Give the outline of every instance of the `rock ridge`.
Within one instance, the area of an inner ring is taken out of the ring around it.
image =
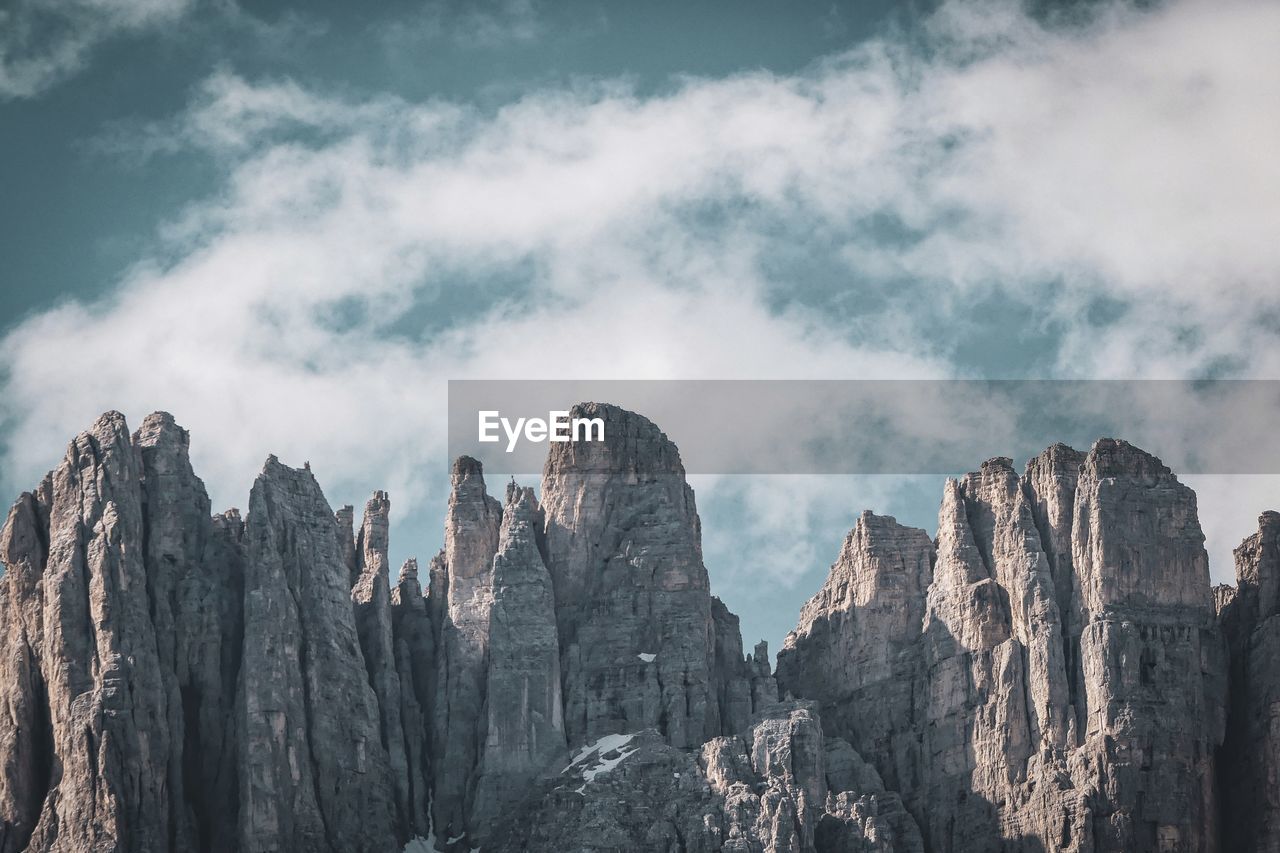
[[[509,483],[501,502],[489,494],[480,462],[455,460],[441,548],[421,578],[416,558],[390,571],[391,496],[374,491],[358,520],[353,506],[332,509],[309,465],[294,469],[268,456],[246,507],[215,514],[189,459],[191,437],[168,413],[153,413],[132,434],[120,413],[108,412],[72,441],[58,466],[13,504],[0,536],[0,851],[383,851],[423,845],[436,850],[670,850],[757,853],[1280,850],[1277,731],[1280,720],[1280,514],[1268,511],[1236,552],[1237,586],[1211,589],[1195,494],[1155,457],[1119,439],[1101,439],[1085,452],[1055,443],[1018,472],[1007,456],[944,483],[936,536],[870,512],[860,514],[771,669],[765,643],[745,653],[738,618],[710,591],[696,503],[675,444],[648,418],[605,403],[581,403],[572,416],[604,418],[608,441],[553,444],[538,488]]]

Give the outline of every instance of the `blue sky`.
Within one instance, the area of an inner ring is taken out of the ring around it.
[[[1280,144],[1279,8],[1263,2],[1035,4],[982,0],[936,4],[789,2],[604,3],[507,0],[489,3],[263,4],[185,0],[16,0],[0,10],[0,484],[9,495],[31,486],[100,410],[119,408],[135,423],[151,409],[170,409],[193,433],[193,455],[217,505],[241,504],[267,452],[296,465],[310,459],[335,506],[389,488],[394,507],[393,557],[436,550],[444,488],[444,381],[451,378],[1279,377]],[[864,506],[931,529],[941,483],[906,479],[796,477],[707,480],[698,484],[713,586],[744,619],[744,633],[778,642],[838,551],[841,536]],[[1280,496],[1270,477],[1197,481],[1216,576],[1230,576],[1228,550]]]

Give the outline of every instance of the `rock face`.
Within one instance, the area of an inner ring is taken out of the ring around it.
[[[1223,621],[1231,646],[1230,698],[1226,740],[1222,753],[1223,762],[1224,850],[1280,851],[1280,664],[1280,546],[1280,513],[1269,511],[1260,516],[1258,532],[1248,538],[1235,550],[1237,593],[1223,608]]]
[[[361,654],[348,583],[350,577],[341,555],[335,518],[310,471],[287,468],[271,456],[251,491],[245,538],[248,557],[244,599],[245,637],[240,693],[237,699],[237,728],[240,733],[241,844],[243,849],[381,850],[397,841],[394,784],[389,759],[382,747],[378,702]]]
[[[855,744],[864,757],[875,763],[890,789],[899,789],[917,774],[920,760],[919,735],[914,725],[916,684],[921,664],[919,641],[934,558],[934,544],[923,531],[899,525],[895,519],[864,512],[846,539],[824,587],[802,609],[799,627],[779,656],[778,674],[783,688],[818,702],[827,732]]]
[[[132,850],[161,849],[192,830],[180,808],[180,792],[171,788],[183,731],[175,729],[176,675],[160,671],[160,647],[171,659],[175,652],[171,635],[160,641],[151,614],[140,464],[122,416],[106,414],[71,444],[64,459],[33,494],[23,495],[11,513],[2,537],[5,574],[6,665],[14,670],[4,681],[5,703],[17,724],[5,729],[4,845],[14,849],[91,850],[115,847]],[[172,592],[175,565],[153,581]],[[171,606],[157,621],[172,626]]]
[[[562,702],[559,657],[552,584],[537,543],[543,518],[532,489],[517,487],[513,482],[508,488],[497,555],[493,561],[493,606],[490,612],[489,649],[484,740],[471,833],[478,841],[485,841],[489,830],[506,811],[519,803],[541,771],[567,758]]]
[[[188,435],[166,414],[151,415],[131,437],[122,416],[109,412],[70,445],[66,457],[35,491],[18,498],[0,535],[0,555],[5,567],[0,615],[6,678],[0,690],[6,710],[0,730],[0,850],[119,851],[384,850],[413,831],[397,814],[391,761],[381,739],[379,702],[360,648],[341,530],[309,470],[290,470],[271,457],[253,488],[247,520],[234,510],[212,517],[206,492],[188,462]]]
[[[391,592],[392,619],[395,668],[400,680],[401,716],[403,725],[408,781],[408,799],[409,813],[406,830],[412,837],[427,837],[431,830],[432,743],[431,738],[435,694],[436,662],[434,632],[419,578],[417,560],[410,558],[401,568],[397,585]]]
[[[487,494],[480,463],[464,456],[455,462],[452,472],[452,489],[446,517],[444,555],[439,565],[432,565],[430,599],[438,610],[436,647],[438,651],[433,744],[434,766],[433,826],[438,837],[465,839],[475,788],[475,780],[483,744],[482,721],[486,688],[489,644],[489,620],[493,602],[493,562],[498,550],[501,521],[501,505]]]
[[[544,472],[541,507],[530,489],[509,486],[505,508],[487,494],[480,463],[464,457],[454,464],[443,555],[433,563],[428,604],[435,625],[438,666],[434,707],[434,833],[442,846],[490,845],[495,820],[516,804],[537,778],[575,749],[604,737],[655,729],[675,747],[695,750],[709,737],[745,725],[754,711],[778,698],[763,646],[752,659],[744,656],[737,618],[712,596],[701,556],[700,524],[675,446],[648,420],[614,407],[591,404],[575,409],[577,416],[605,418],[607,443],[557,443]]]
[[[871,514],[861,517],[822,591],[810,601],[779,658],[777,678],[783,690],[819,701],[827,733],[847,738],[916,815],[928,850],[1216,850],[1218,842],[1215,752],[1223,737],[1225,656],[1215,618],[1194,494],[1153,457],[1123,442],[1102,440],[1086,455],[1057,444],[1030,463],[1020,479],[1007,459],[997,458],[945,488],[936,540]]]
[[[1083,627],[1079,644],[1085,700],[1076,710],[1084,752],[1092,757],[1083,780],[1104,797],[1095,813],[1095,844],[1106,849],[1213,849],[1217,838],[1214,753],[1224,734],[1226,656],[1216,625],[1203,538],[1196,515],[1195,495],[1155,459],[1122,442],[1098,441],[1082,467],[1077,492],[1073,534],[1073,564],[1081,592],[1078,618]]]
[[[877,775],[846,742],[824,738],[815,709],[806,703],[786,702],[772,705],[753,717],[738,735],[713,738],[696,754],[674,748],[654,729],[627,735],[607,735],[583,747],[558,773],[547,778],[509,822],[500,827],[497,851],[628,850],[757,853],[918,853],[923,850],[916,824],[895,794],[885,792]]]
[[[13,505],[0,537],[0,853],[24,851],[381,851],[403,849],[732,851],[736,853],[954,853],[965,851],[1280,851],[1280,515],[1270,512],[1236,552],[1238,587],[1211,589],[1194,494],[1155,458],[1121,441],[1101,440],[1086,454],[1055,444],[1017,473],[1004,457],[945,485],[936,536],[864,512],[780,655],[775,679],[764,643],[745,655],[738,620],[710,591],[697,512],[676,447],[648,420],[610,405],[580,404],[573,415],[605,420],[607,441],[552,443],[540,493],[510,484],[504,505],[488,495],[478,461],[455,462],[442,551],[430,562],[427,596],[412,558],[390,584],[388,495],[375,492],[357,528],[352,507],[333,512],[311,472],[268,459],[250,494],[248,513],[214,514],[188,459],[189,437],[167,414],[150,415],[131,436],[121,415],[108,413],[72,442],[61,464]]]
[[[700,521],[676,446],[648,419],[612,406],[591,403],[575,406],[570,416],[604,420],[605,441],[552,443],[542,482],[547,563],[554,584],[564,689],[566,734],[574,747],[608,734],[657,728],[674,747],[693,749],[727,730],[723,719],[743,716],[751,680],[741,665],[740,638],[717,641],[716,632],[736,629],[724,616],[714,617],[707,573],[702,561]]]
[[[354,604],[357,632],[370,684],[377,700],[380,742],[388,758],[392,777],[398,825],[415,823],[415,804],[411,803],[411,783],[401,690],[401,674],[397,668],[389,576],[389,525],[390,503],[385,492],[376,492],[366,504],[361,529],[352,549],[357,563],[357,576],[350,594]],[[337,516],[342,536],[339,555],[346,564],[345,532],[341,510]],[[420,787],[424,780],[416,780]]]

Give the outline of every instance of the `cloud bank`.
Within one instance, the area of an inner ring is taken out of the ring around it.
[[[93,50],[103,43],[120,36],[154,30],[177,21],[194,8],[195,0],[17,0],[12,5],[0,10],[0,100],[35,96],[82,69],[88,62]]]
[[[0,345],[7,372],[0,398],[8,438],[1,478],[9,492],[30,486],[56,459],[66,438],[111,407],[133,419],[163,407],[194,431],[194,460],[219,505],[240,503],[267,451],[297,465],[310,458],[323,482],[342,500],[389,487],[400,517],[436,506],[443,479],[445,381],[450,378],[893,378],[953,376],[968,369],[954,357],[975,332],[993,339],[1025,332],[983,322],[990,300],[1026,306],[1052,354],[1036,373],[1080,378],[1215,375],[1280,376],[1277,331],[1280,199],[1280,71],[1270,34],[1280,30],[1280,6],[1183,0],[1145,11],[1107,6],[1086,20],[1044,24],[1005,2],[948,4],[920,32],[888,34],[785,77],[761,72],[679,81],[666,93],[644,96],[622,81],[590,81],[531,92],[492,111],[450,102],[336,95],[290,79],[250,80],[222,71],[194,93],[186,113],[111,143],[143,158],[200,150],[226,170],[221,192],[190,205],[102,301],[64,304],[13,328]],[[1000,375],[1026,376],[1027,366],[1012,360]],[[32,89],[7,69],[9,91]]]

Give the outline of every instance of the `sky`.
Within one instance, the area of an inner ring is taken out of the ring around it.
[[[217,506],[241,506],[266,454],[313,467],[334,506],[391,491],[393,560],[437,551],[446,491],[445,382],[463,378],[1280,378],[1280,58],[1280,6],[1259,0],[1058,3],[985,0],[934,3],[712,2],[237,3],[231,0],[8,0],[0,10],[0,489],[14,497],[57,463],[68,440],[107,408],[123,411],[135,426],[150,410],[170,410],[192,433],[193,461]],[[941,479],[924,477],[695,477],[712,589],[742,616],[746,642],[765,636],[774,650],[822,579],[859,511],[867,507],[934,532]],[[1197,490],[1215,579],[1231,579],[1230,550],[1280,498],[1275,477],[1184,477]]]

